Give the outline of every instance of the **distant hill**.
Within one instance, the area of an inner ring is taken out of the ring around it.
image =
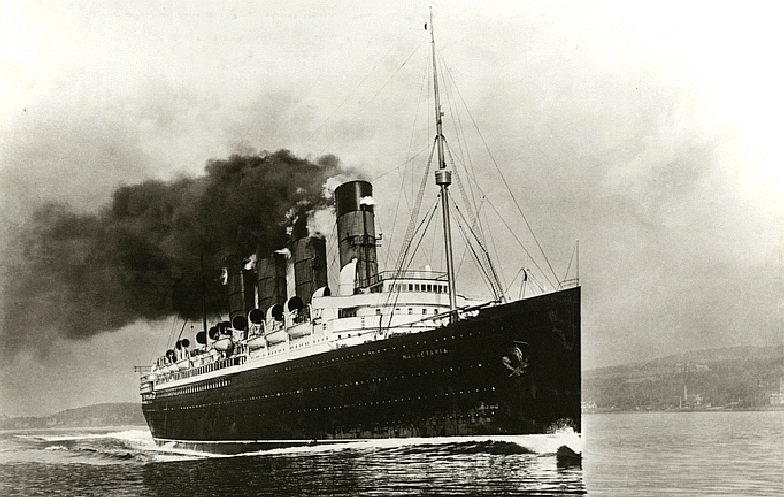
[[[583,372],[583,400],[600,408],[633,409],[665,409],[682,407],[695,408],[720,407],[740,407],[755,408],[771,406],[771,395],[779,393],[784,384],[784,347],[752,347],[744,346],[693,351],[682,354],[666,356],[649,361],[594,369]],[[687,397],[683,399],[684,385],[686,385]]]
[[[736,347],[705,349],[690,351],[683,354],[665,356],[648,362],[663,364],[672,364],[681,363],[685,360],[692,362],[714,363],[722,361],[745,360],[754,360],[771,358],[784,356],[784,346],[770,347],[736,346]]]
[[[596,377],[606,375],[613,375],[629,369],[652,368],[660,366],[675,365],[687,363],[714,363],[724,361],[734,361],[761,360],[779,357],[784,357],[784,346],[770,347],[739,346],[726,348],[704,349],[691,351],[681,354],[665,356],[646,361],[591,369],[583,372],[584,377]]]
[[[51,427],[69,427],[133,425],[145,424],[140,403],[101,403],[73,409],[64,410],[50,416],[40,417],[0,417],[0,429],[17,429]]]

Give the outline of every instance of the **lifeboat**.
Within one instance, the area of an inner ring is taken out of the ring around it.
[[[250,350],[256,350],[267,347],[267,339],[262,335],[256,335],[248,339],[247,344]]]
[[[270,332],[265,335],[264,336],[269,344],[279,343],[287,340],[287,335],[286,330],[282,328],[277,330]]]
[[[233,343],[231,338],[225,336],[213,342],[212,345],[213,349],[221,351],[225,351],[230,348]]]
[[[308,322],[288,327],[288,334],[292,339],[310,335],[312,328],[311,324]]]

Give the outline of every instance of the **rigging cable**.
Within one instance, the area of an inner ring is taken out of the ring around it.
[[[466,245],[470,250],[476,262],[481,274],[483,275],[483,280],[488,286],[495,297],[496,301],[499,298],[498,293],[493,283],[490,275],[482,263],[480,258],[470,241],[465,231],[464,226],[460,223],[458,223],[459,232],[463,238]]]
[[[551,286],[553,288],[557,288],[557,285],[553,284],[549,279],[547,275],[541,267],[536,261],[522,242],[515,232],[509,225],[495,206],[488,200],[488,204],[492,207],[494,211],[502,222],[513,236],[519,245],[524,251],[529,258],[536,267],[541,272],[543,276]],[[484,197],[487,198],[487,196],[483,194]],[[480,193],[482,192],[480,188]]]
[[[495,294],[496,299],[504,297],[502,284],[492,262],[488,251],[476,234],[475,230],[471,230],[464,216],[456,202],[455,205],[455,209],[463,223],[457,222],[462,232],[463,228],[462,224],[467,226],[485,256],[485,260],[487,265],[487,270],[483,266],[482,270],[488,272],[488,278],[491,280],[493,293]],[[481,268],[482,263],[472,246],[471,249]],[[466,242],[470,244],[470,239]]]
[[[428,75],[428,64],[425,64],[425,69],[422,80],[420,84],[419,96],[417,100],[417,104],[412,123],[411,131],[408,150],[406,156],[408,159],[402,164],[395,168],[400,176],[400,190],[403,194],[402,196],[405,201],[407,208],[411,207],[408,198],[407,190],[405,187],[405,181],[406,177],[405,170],[401,173],[400,167],[409,165],[415,157],[418,157],[421,152],[425,150],[427,146],[412,156],[411,151],[413,147],[415,133],[415,129],[419,110],[422,100],[422,95]],[[391,245],[397,223],[396,222],[399,210],[401,196],[397,195],[391,231],[387,243],[390,248],[386,250],[385,267],[389,265],[389,257],[392,252]]]
[[[424,218],[417,227],[416,222],[418,217],[434,153],[436,144],[434,140],[427,163],[414,204],[401,248],[396,261],[392,279],[393,288],[395,288],[395,282],[400,279],[404,270],[406,260],[414,237],[416,233],[425,221]],[[389,303],[391,296],[391,291],[385,302],[385,306]],[[390,313],[388,328],[391,324],[391,317],[394,311]],[[382,320],[379,320],[379,328],[383,328]],[[395,297],[395,305],[397,302],[397,291]]]
[[[401,181],[400,189],[403,193],[402,197],[405,201],[407,207],[410,207],[405,187],[405,173],[400,172],[401,168],[409,165],[415,159],[421,155],[425,151],[427,147],[424,147],[411,156],[403,162],[370,179],[371,183],[391,173],[396,171],[399,173]],[[399,194],[396,201],[392,224],[392,229],[388,236],[388,241],[387,245],[390,247],[386,252],[384,266],[388,266],[390,256],[392,252],[391,248],[391,244],[395,231],[396,221],[398,216],[401,197]]]
[[[450,159],[454,165],[454,169],[456,180],[463,196],[468,205],[477,206],[474,197],[474,184],[483,196],[482,203],[487,198],[482,191],[476,178],[470,155],[470,151],[466,143],[466,152],[468,161],[461,155],[458,155],[459,161],[455,161],[452,155],[451,148],[448,148]],[[449,99],[449,91],[450,85],[446,85],[449,105],[452,112],[456,117],[459,129],[458,137],[458,150],[462,155],[461,139],[465,140],[464,133],[460,116],[451,106],[451,99]],[[461,165],[471,181],[468,182],[469,189],[471,194],[471,202],[466,199],[466,195],[458,171],[458,165]],[[479,221],[481,218],[481,208],[476,208],[475,220],[472,225],[477,226],[479,233],[479,237],[484,245],[488,245],[482,225]],[[498,254],[498,248],[495,242],[492,230],[488,230],[490,237],[490,244],[495,254],[496,260],[501,260]],[[449,72],[451,81],[457,91],[459,90]],[[449,70],[443,58],[441,58],[442,64]],[[463,260],[467,252],[464,249]],[[471,166],[470,170],[466,163]],[[531,258],[530,254],[527,255]],[[489,226],[489,220],[487,222]]]
[[[407,245],[401,249],[404,253],[403,264],[394,271],[392,279],[393,284],[400,279],[402,275],[408,268],[413,261],[413,258],[421,243],[425,235],[437,208],[438,200],[438,196],[437,199],[432,210],[429,210],[430,214],[422,219],[418,225]],[[411,258],[408,262],[405,262],[409,255],[413,239],[419,231],[424,225],[424,229],[414,250],[410,252]],[[388,297],[386,302],[389,302],[390,297]]]
[[[185,327],[187,325],[188,321],[188,319],[185,319],[182,326],[177,339],[179,341],[181,337]]]
[[[487,244],[484,231],[481,223],[477,224],[480,214],[481,207],[478,208],[474,191],[473,184],[477,183],[468,145],[466,142],[465,134],[460,116],[457,111],[458,107],[453,105],[451,86],[447,78],[444,85],[448,104],[450,111],[455,118],[449,122],[455,123],[456,136],[458,147],[458,151],[457,160],[453,157],[451,147],[446,143],[450,161],[453,166],[454,176],[464,200],[465,204],[471,208],[472,214],[474,219],[470,228],[473,233],[475,227],[479,233],[478,237],[483,245]],[[470,199],[466,193],[459,171],[459,166],[461,164],[466,174]],[[461,257],[460,267],[465,259],[468,247],[466,246]],[[499,260],[494,239],[491,239],[496,255],[496,260]],[[444,59],[440,55],[441,65],[446,66]],[[492,260],[488,260],[494,273],[495,271]],[[472,166],[470,170],[466,164]],[[465,144],[465,154],[463,150]]]
[[[576,251],[576,247],[574,248],[572,252],[567,268],[564,275],[563,282],[567,281],[569,271],[574,260]]]
[[[176,315],[172,317],[170,328],[170,332],[166,337],[162,334],[159,336],[164,340],[163,342],[159,339],[157,348],[153,350],[152,358],[150,363],[154,363],[157,359],[157,354],[154,350],[162,350],[166,351],[164,347],[168,348],[168,344],[171,343],[175,329],[176,322],[178,318]]]
[[[528,273],[527,268],[521,267],[515,274],[514,278],[512,280],[506,290],[506,293],[508,293],[514,285],[516,281],[518,276],[523,275],[521,282],[520,300],[521,300],[524,292],[524,286],[527,281],[528,277]]]
[[[417,194],[403,241],[400,252],[395,263],[395,269],[396,273],[403,269],[407,251],[412,241],[417,218],[418,218],[425,189],[435,149],[436,143],[434,140],[425,171]],[[399,277],[395,274],[395,278]]]
[[[509,291],[514,284],[517,279],[518,276],[522,273],[524,269],[522,268],[521,267],[515,274],[508,287],[506,288],[505,293],[509,293]]]
[[[454,166],[453,168],[455,180],[466,204],[473,206],[476,212],[472,213],[474,219],[471,225],[472,232],[475,226],[479,233],[478,237],[483,245],[488,245],[481,223],[477,224],[477,222],[480,218],[481,206],[484,202],[485,198],[483,198],[479,208],[477,207],[473,197],[474,194],[471,180],[468,183],[471,194],[470,200],[465,191],[461,177],[458,173],[458,166],[459,162],[454,160],[450,146],[446,145],[450,160]],[[492,245],[495,253],[496,260],[501,260],[498,256],[497,249],[491,229],[489,231]],[[463,162],[462,164],[467,175],[471,175]],[[461,261],[465,256],[466,252],[465,249]],[[492,267],[493,265],[492,260],[488,260]],[[492,269],[495,273],[495,268]]]
[[[499,211],[484,192],[478,184],[476,184],[476,188],[482,196],[482,202],[480,206],[484,204],[484,200],[489,204],[497,216],[512,235],[536,268],[540,271],[545,279],[552,288],[557,289],[557,285],[552,282],[545,271],[544,271],[516,233],[506,221]],[[491,240],[493,240],[492,231],[490,231]],[[495,244],[493,241],[493,245],[495,248]],[[480,214],[477,211],[477,216]]]
[[[500,260],[500,257],[499,257],[497,244],[495,242],[493,232],[492,230],[488,230],[488,231],[490,238],[490,246],[492,246],[493,251],[495,255],[496,260]],[[503,276],[499,277],[499,281],[503,286]],[[494,271],[496,270],[493,267]]]
[[[533,273],[527,272],[528,277],[539,290],[541,293],[545,293],[544,287],[543,286],[536,277]]]
[[[391,239],[394,235],[397,218],[399,210],[401,195],[398,195],[396,200],[395,207],[392,224],[392,232],[390,233],[388,243],[392,244],[391,243]],[[405,176],[403,173],[401,176],[401,189],[404,193],[402,196],[406,199],[406,203],[410,209],[410,205],[407,200],[407,195],[405,194],[404,182],[405,184]],[[389,258],[392,252],[391,247],[386,253],[384,266],[388,268]]]
[[[350,116],[348,120],[353,120],[354,117],[362,112],[374,100],[392,80],[395,75],[404,67],[414,54],[422,45],[417,45],[401,64],[391,73],[389,77],[377,90],[355,113]],[[339,130],[318,154],[323,154],[330,145],[341,135]]]
[[[452,77],[451,71],[448,66],[444,65],[449,75],[452,80],[458,95],[464,106],[484,146],[505,186],[517,209],[524,221],[527,228],[544,258],[551,273],[557,282],[558,278],[542,246],[538,240],[527,218],[521,208],[498,164],[477,124],[477,123]]]
[[[426,223],[415,248],[411,253],[411,257],[408,262],[404,267],[403,271],[407,271],[410,266],[413,262],[413,259],[421,244],[426,234],[432,220],[438,208],[438,200],[441,196],[437,196],[437,199],[432,210],[430,211],[430,215],[426,218]],[[423,218],[423,222],[425,221]]]
[[[399,172],[400,168],[407,166],[416,158],[418,157],[426,150],[431,146],[427,145],[422,148],[402,162],[369,179],[369,181],[374,182],[379,179],[393,172]]]
[[[434,234],[431,238],[431,243],[428,252],[424,259],[427,264],[429,262],[432,266],[437,267],[440,269],[444,268],[443,257],[443,251],[438,251],[440,255],[438,265],[434,263],[433,255],[436,251],[436,241],[439,240],[438,234],[438,226],[436,226]],[[414,255],[418,248],[414,250]],[[412,256],[412,263],[413,261],[413,254]],[[439,239],[443,239],[443,236]]]
[[[372,74],[378,66],[379,60],[383,60],[391,51],[391,47],[380,59],[376,59],[376,61],[371,68],[365,75],[348,93],[341,101],[317,127],[312,132],[306,139],[304,143],[307,145],[320,129],[324,127],[329,121],[349,100]]]
[[[520,300],[524,299],[525,296],[525,292],[527,284],[527,276],[523,279],[521,283],[521,287],[519,297]]]
[[[406,246],[401,248],[404,255],[404,262],[407,255],[414,237],[421,227],[424,225],[424,229],[414,250],[411,254],[411,259],[408,264],[400,267],[397,266],[392,278],[392,285],[385,301],[385,306],[388,306],[394,291],[394,301],[389,316],[387,328],[391,328],[391,322],[395,307],[398,301],[400,290],[395,283],[397,282],[413,260],[413,257],[420,245],[434,216],[438,206],[438,196],[428,217],[422,219]],[[383,327],[381,320],[379,320],[379,328]]]
[[[473,198],[469,199],[465,191],[461,177],[458,173],[458,169],[451,152],[451,148],[447,145],[447,150],[450,160],[454,165],[453,169],[454,173],[455,181],[464,200],[469,206],[476,207],[475,202],[472,202]],[[489,253],[485,250],[487,254],[487,262],[492,272],[496,276],[495,281],[499,283],[498,289],[500,292],[503,288],[503,282],[499,277],[491,258],[489,257]],[[470,229],[484,250],[484,246],[488,244],[481,229],[481,222],[479,225],[479,236],[477,236],[473,229],[475,222],[473,222]],[[495,252],[495,256],[497,260],[501,260],[498,256],[496,244],[492,235],[492,231],[490,231],[491,242]],[[478,219],[480,209],[476,208],[476,213],[474,216],[474,220]],[[473,188],[472,191],[472,197],[473,195]],[[463,257],[465,256],[465,251]]]
[[[480,273],[483,277],[482,279],[489,289],[494,296],[496,301],[498,300],[498,294],[493,285],[489,275],[483,266],[481,264],[477,266],[480,268]],[[470,250],[476,260],[478,260],[478,255],[473,247],[468,240],[464,230],[463,226],[458,225],[459,231],[466,245]]]
[[[472,230],[474,226],[475,226],[481,212],[481,209],[484,204],[484,197],[477,210],[477,212],[471,224]],[[459,273],[463,263],[469,247],[465,247],[459,264],[456,272]]]
[[[476,209],[476,199],[474,193],[472,182],[477,183],[469,148],[465,138],[465,134],[460,116],[456,109],[458,109],[457,104],[453,109],[449,81],[447,78],[444,85],[450,112],[454,115],[455,119],[450,121],[456,124],[456,134],[460,163],[465,171],[468,181],[468,187],[471,194],[471,203],[466,205],[471,205],[473,209]],[[440,57],[442,65],[446,67],[446,63],[441,55]],[[479,229],[484,242],[484,236],[480,224]],[[472,167],[470,171],[466,164]],[[455,165],[459,164],[455,161]],[[465,147],[465,154],[463,149]]]

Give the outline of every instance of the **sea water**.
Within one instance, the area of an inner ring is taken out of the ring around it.
[[[592,415],[583,417],[584,433],[583,481],[590,494],[628,496],[669,495],[678,496],[713,495],[748,496],[784,496],[784,410],[772,411],[736,411],[658,412],[649,413]]]
[[[156,446],[145,427],[67,430],[37,430],[0,433],[0,495],[126,496],[263,495],[575,495],[784,495],[784,411],[772,412],[702,412],[586,415],[583,419],[584,433],[580,440],[570,433],[493,438],[401,439],[261,451],[227,458]],[[559,464],[555,452],[560,444],[583,446],[583,464]]]

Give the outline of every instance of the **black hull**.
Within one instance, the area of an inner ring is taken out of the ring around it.
[[[546,433],[566,424],[580,432],[580,287],[482,310],[479,315],[436,330],[375,341],[229,375],[219,388],[167,396],[161,392],[155,400],[143,402],[143,411],[153,436],[158,442],[171,441],[187,447],[234,453],[249,445],[274,446],[301,444],[305,442],[381,438]],[[527,366],[520,363],[514,349],[519,349]]]

